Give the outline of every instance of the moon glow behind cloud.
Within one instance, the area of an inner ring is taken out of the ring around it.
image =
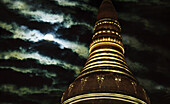
[[[44,36],[44,40],[54,41],[52,40],[54,40],[54,36],[51,34],[47,34]]]

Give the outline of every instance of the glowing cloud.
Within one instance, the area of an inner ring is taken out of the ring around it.
[[[19,14],[22,14],[26,16],[31,16],[32,18],[32,20],[40,21],[44,22],[48,22],[52,24],[56,23],[60,23],[63,22],[64,18],[64,14],[53,14],[49,13],[39,10],[33,11],[31,6],[27,5],[26,3],[22,1],[6,0],[2,0],[2,2],[6,4],[6,5],[9,7],[7,8],[14,9],[18,10]]]
[[[78,53],[79,55],[80,56],[86,58],[88,57],[88,48],[84,45],[86,44],[75,43],[77,42],[72,42],[67,40],[55,38],[54,41],[60,44],[61,45],[60,48],[69,48],[73,50],[71,51]]]
[[[29,29],[25,26],[21,26],[19,27],[16,23],[8,24],[0,21],[0,27],[2,27],[2,28],[7,30],[8,31],[12,32],[13,33],[13,37],[14,39],[19,38],[20,39],[27,40],[31,41],[36,42],[40,40],[43,40],[44,39],[44,35],[42,33],[41,34],[39,30],[34,30],[36,29],[32,30]]]
[[[56,1],[59,5],[64,6],[69,6],[73,7],[74,6],[78,7],[82,10],[90,11],[94,13],[95,15],[97,13],[98,9],[94,7],[90,6],[87,4],[85,4],[81,2],[81,3],[77,1],[61,0],[53,0]],[[87,0],[86,1],[87,3]]]
[[[66,69],[70,69],[75,71],[76,74],[79,74],[80,70],[82,67],[73,65],[57,59],[52,59],[46,56],[43,56],[38,53],[39,52],[32,53],[28,53],[24,50],[20,51],[22,52],[15,51],[7,52],[2,52],[0,55],[0,59],[6,59],[15,58],[20,60],[29,59],[27,58],[31,59],[35,59],[38,60],[40,64],[47,65],[57,65]]]
[[[13,33],[14,34],[13,37],[15,39],[19,38],[20,39],[27,40],[35,42],[37,42],[41,40],[44,40],[45,36],[44,38],[45,34],[43,34],[38,30],[34,30],[36,29],[32,30],[29,29],[25,26],[18,26],[16,23],[8,24],[0,21],[0,27],[1,27]],[[79,56],[86,58],[88,57],[88,48],[85,46],[86,45],[81,43],[69,41],[64,39],[56,38],[55,37],[52,39],[50,40],[56,42],[59,44],[60,44],[60,48],[68,48],[72,50],[72,51],[77,53],[78,55],[79,53]]]
[[[27,17],[31,17],[30,21],[31,20],[32,21],[47,22],[52,24],[56,23],[60,23],[65,24],[60,26],[65,26],[63,27],[68,28],[72,26],[73,25],[77,25],[77,24],[81,25],[85,25],[86,26],[90,29],[93,30],[93,27],[86,23],[82,22],[74,22],[71,16],[70,15],[66,15],[62,13],[58,14],[54,14],[49,12],[51,10],[46,11],[46,12],[41,10],[37,10],[37,8],[34,8],[30,5],[29,5],[22,1],[8,0],[2,0],[2,3],[6,4],[9,9],[13,9],[18,11],[19,14],[24,15],[27,19]],[[61,4],[74,5],[73,3],[66,0],[59,0],[57,1]],[[77,4],[76,2],[75,4]]]
[[[65,0],[54,0],[57,1],[59,5],[66,6],[74,6],[78,5],[78,3],[73,1],[69,2],[71,1]]]
[[[68,28],[69,28],[73,25],[82,25],[88,27],[89,30],[93,31],[93,26],[91,26],[91,25],[84,22],[79,22],[73,21],[72,17],[70,16],[72,15],[68,15],[64,16],[65,18],[63,23],[63,27]]]
[[[24,14],[24,15],[28,15],[32,16],[33,19],[32,20],[40,21],[52,23],[50,24],[59,23],[60,23],[64,21],[64,15],[62,14],[50,14],[42,11],[36,10],[38,11],[27,11],[25,10],[20,12]]]

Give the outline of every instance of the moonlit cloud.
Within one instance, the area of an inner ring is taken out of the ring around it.
[[[139,22],[139,20],[141,24],[142,22],[145,27],[145,29],[150,30],[148,29],[153,29],[154,25],[148,20],[147,19],[135,14],[130,13],[132,14],[126,13],[119,13],[120,20],[121,19],[126,21],[135,22]],[[128,18],[127,19],[127,17],[128,17]]]
[[[56,1],[59,5],[66,6],[74,6],[78,5],[78,2],[71,1],[71,2],[68,0],[53,0]]]
[[[62,46],[59,48],[68,48],[73,50],[71,51],[78,53],[80,57],[82,57],[87,58],[88,56],[88,49],[85,45],[85,44],[78,43],[69,41],[67,40],[54,38],[56,39],[53,40]]]
[[[97,15],[98,11],[98,8],[95,8],[86,4],[81,4],[80,2],[80,6],[82,10],[89,11],[93,12],[94,15]]]
[[[143,73],[148,71],[147,67],[146,67],[140,63],[136,62],[132,62],[129,58],[126,58],[127,63],[130,69],[134,72]]]
[[[11,24],[8,24],[4,22],[0,21],[0,27],[4,29],[9,30],[11,31],[13,27]]]
[[[25,15],[26,15],[30,16],[28,15],[32,16],[33,19],[31,20],[36,21],[42,22],[40,21],[47,22],[52,24],[56,23],[60,23],[64,21],[64,14],[50,14],[42,11],[36,10],[38,11],[27,11],[25,10],[20,13],[23,13]]]
[[[8,31],[9,31],[13,33],[13,38],[15,39],[19,38],[20,39],[27,40],[31,41],[36,42],[40,40],[43,40],[44,39],[44,35],[42,33],[41,34],[39,30],[34,30],[36,29],[32,30],[28,29],[26,26],[18,26],[16,23],[8,24],[0,21],[0,27],[2,27],[2,28],[7,30]]]
[[[70,15],[66,15],[62,13],[58,14],[53,14],[46,11],[38,10],[29,5],[22,1],[6,0],[2,0],[3,3],[6,4],[9,9],[13,9],[18,11],[18,13],[27,17],[31,17],[31,21],[46,22],[53,24],[56,23],[62,23],[65,28],[69,28],[73,25],[77,25],[77,24],[86,26],[92,30],[93,30],[93,27],[88,24],[84,22],[81,22],[73,21],[72,17]],[[70,5],[73,3],[66,1],[68,0],[59,0],[60,5],[61,4],[65,3],[64,4]],[[48,11],[50,11],[49,9]]]
[[[47,86],[49,87],[46,86],[43,86],[43,88],[32,88],[24,87],[18,88],[17,86],[8,84],[9,85],[0,85],[0,90],[6,92],[8,92],[19,95],[20,96],[30,94],[35,94],[44,93],[48,94],[50,92],[55,91],[53,92],[64,91],[62,89],[58,89]]]
[[[140,0],[117,0],[115,1],[124,2],[138,2]]]
[[[137,78],[141,85],[143,85],[147,90],[151,92],[157,90],[157,91],[160,90],[164,90],[168,93],[170,93],[170,87],[162,85],[153,81],[153,80],[141,78],[137,77],[139,78]]]
[[[38,60],[40,64],[47,65],[57,65],[66,69],[70,69],[75,71],[76,74],[79,74],[80,70],[82,67],[73,65],[57,59],[52,59],[46,56],[43,56],[41,55],[37,52],[33,53],[28,53],[24,50],[20,51],[22,52],[14,51],[6,52],[2,52],[0,55],[0,59],[6,59],[6,60],[11,58],[15,58],[20,60],[29,59],[34,59]]]
[[[158,46],[149,45],[141,42],[136,38],[128,35],[129,34],[123,34],[122,38],[123,36],[122,40],[124,45],[128,45],[138,50],[139,51],[152,51],[157,52],[163,54],[161,55],[168,57],[166,56],[170,57],[169,50],[163,48]]]
[[[13,37],[15,39],[19,39],[26,40],[30,41],[37,42],[44,39],[45,34],[42,33],[38,30],[34,30],[36,29],[32,30],[29,29],[25,26],[18,26],[16,23],[8,24],[0,21],[0,27],[1,27],[13,33],[14,34]],[[88,56],[88,48],[85,46],[86,45],[81,43],[69,41],[64,39],[57,38],[53,37],[55,38],[51,41],[58,42],[56,43],[60,44],[60,48],[63,48],[61,49],[66,48],[71,49],[72,51],[77,53],[81,57],[87,58]]]
[[[60,23],[63,22],[64,18],[64,14],[53,14],[49,13],[39,10],[30,10],[33,8],[25,3],[26,2],[21,1],[7,0],[3,0],[2,2],[7,5],[9,9],[13,9],[18,10],[18,13],[21,14],[25,15],[26,16],[31,16],[32,18],[31,20],[35,21],[44,22],[48,22],[52,24],[56,23]]]
[[[128,45],[132,47],[137,49],[138,50],[142,51],[143,50],[147,50],[151,51],[153,49],[151,47],[147,45],[142,43],[137,39],[134,37],[130,36],[126,34],[124,34],[122,39],[123,43],[123,44]]]
[[[17,72],[26,73],[33,73],[39,76],[46,76],[48,78],[53,78],[57,76],[56,73],[49,72],[46,70],[44,70],[40,69],[42,70],[35,68],[20,68],[8,66],[0,66],[0,68],[9,68]]]
[[[78,7],[82,10],[94,12],[92,13],[96,14],[98,10],[98,8],[93,7],[87,4],[81,3],[77,1],[61,0],[53,0],[56,1],[59,5],[64,6],[69,6],[73,7],[74,6]],[[87,0],[85,1],[88,2]]]
[[[84,22],[80,22],[74,21],[73,20],[71,16],[72,15],[65,15],[64,18],[65,18],[63,23],[63,27],[68,28],[69,28],[74,25],[82,25],[88,27],[89,30],[93,31],[93,26],[91,26],[91,25]]]

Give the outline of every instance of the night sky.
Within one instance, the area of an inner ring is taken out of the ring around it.
[[[59,104],[62,94],[68,86],[76,77],[85,63],[88,56],[88,47],[92,40],[91,40],[93,33],[93,27],[96,21],[97,12],[102,0],[0,0],[0,104]],[[131,70],[140,83],[146,89],[152,104],[170,104],[170,39],[170,0],[112,0],[115,6],[122,29],[123,43],[125,47],[125,54],[127,62]]]

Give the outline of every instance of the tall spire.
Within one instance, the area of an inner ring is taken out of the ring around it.
[[[100,7],[97,18],[99,20],[95,23],[94,30],[94,34],[92,38],[93,41],[90,45],[89,56],[85,65],[78,76],[73,83],[70,84],[70,85],[63,94],[61,101],[62,104],[150,104],[150,102],[144,89],[143,88],[134,77],[127,64],[125,60],[124,51],[124,47],[122,43],[122,38],[120,34],[121,30],[121,27],[118,21],[117,22],[117,17],[115,9],[111,1],[112,0],[103,0],[103,1]]]
[[[114,6],[113,5],[111,0],[103,0],[103,1],[100,6],[97,17],[97,20],[105,18],[110,18],[118,20],[117,19],[117,14]]]

